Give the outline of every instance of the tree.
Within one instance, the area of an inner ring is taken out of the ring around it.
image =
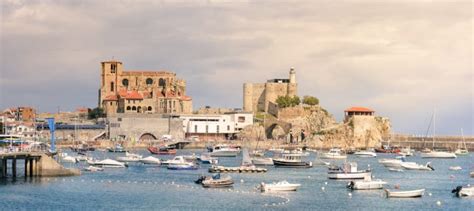
[[[90,109],[88,111],[88,118],[91,119],[95,119],[103,117],[105,117],[105,116],[104,112],[102,108],[96,107],[98,108]]]
[[[279,96],[276,101],[276,102],[280,108],[293,107],[300,104],[300,98],[297,96],[291,97],[287,95],[288,96]]]
[[[319,103],[319,99],[315,97],[311,96],[304,96],[303,100],[303,104],[310,105],[318,105]]]

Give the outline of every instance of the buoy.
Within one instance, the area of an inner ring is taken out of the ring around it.
[[[329,182],[325,182],[325,185],[329,184],[327,183]]]
[[[242,179],[239,181],[242,183],[244,183],[244,180]]]
[[[348,196],[351,197],[352,197],[352,193],[348,193]]]
[[[308,178],[311,178],[311,176],[308,176]]]
[[[325,188],[325,187],[321,187],[321,188],[324,192]]]
[[[438,206],[441,206],[441,201],[438,200],[436,203]]]
[[[428,193],[429,196],[432,196],[432,193]]]

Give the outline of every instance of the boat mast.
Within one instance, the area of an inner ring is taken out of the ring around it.
[[[436,130],[435,130],[436,128],[436,124],[435,126],[436,121],[435,121],[436,119],[436,115],[435,117],[436,113],[434,111],[433,113],[433,143],[432,150],[434,150],[435,142],[435,136],[436,132],[435,134]]]

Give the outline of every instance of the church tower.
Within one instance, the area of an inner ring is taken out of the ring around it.
[[[297,89],[296,76],[296,72],[294,68],[292,67],[291,66],[289,73],[289,82],[287,86],[288,86],[287,95],[289,96],[293,96],[297,95]]]

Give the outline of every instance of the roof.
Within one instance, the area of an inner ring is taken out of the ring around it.
[[[142,100],[143,98],[143,96],[137,91],[129,91],[123,90],[119,92],[120,97],[128,100]]]
[[[181,99],[185,101],[189,101],[193,99],[192,98],[188,96],[181,96]]]
[[[105,97],[104,100],[105,101],[117,101],[118,100],[117,95],[109,95]]]
[[[123,70],[122,75],[151,75],[149,76],[158,75],[168,75],[175,76],[175,73],[165,70],[156,71],[150,70],[127,70],[129,71],[124,71]]]
[[[122,62],[117,60],[112,60],[114,59],[110,60],[103,61],[100,63],[118,63],[122,64]]]
[[[349,108],[348,108],[344,111],[347,112],[375,112],[374,110],[364,107],[351,107]]]

